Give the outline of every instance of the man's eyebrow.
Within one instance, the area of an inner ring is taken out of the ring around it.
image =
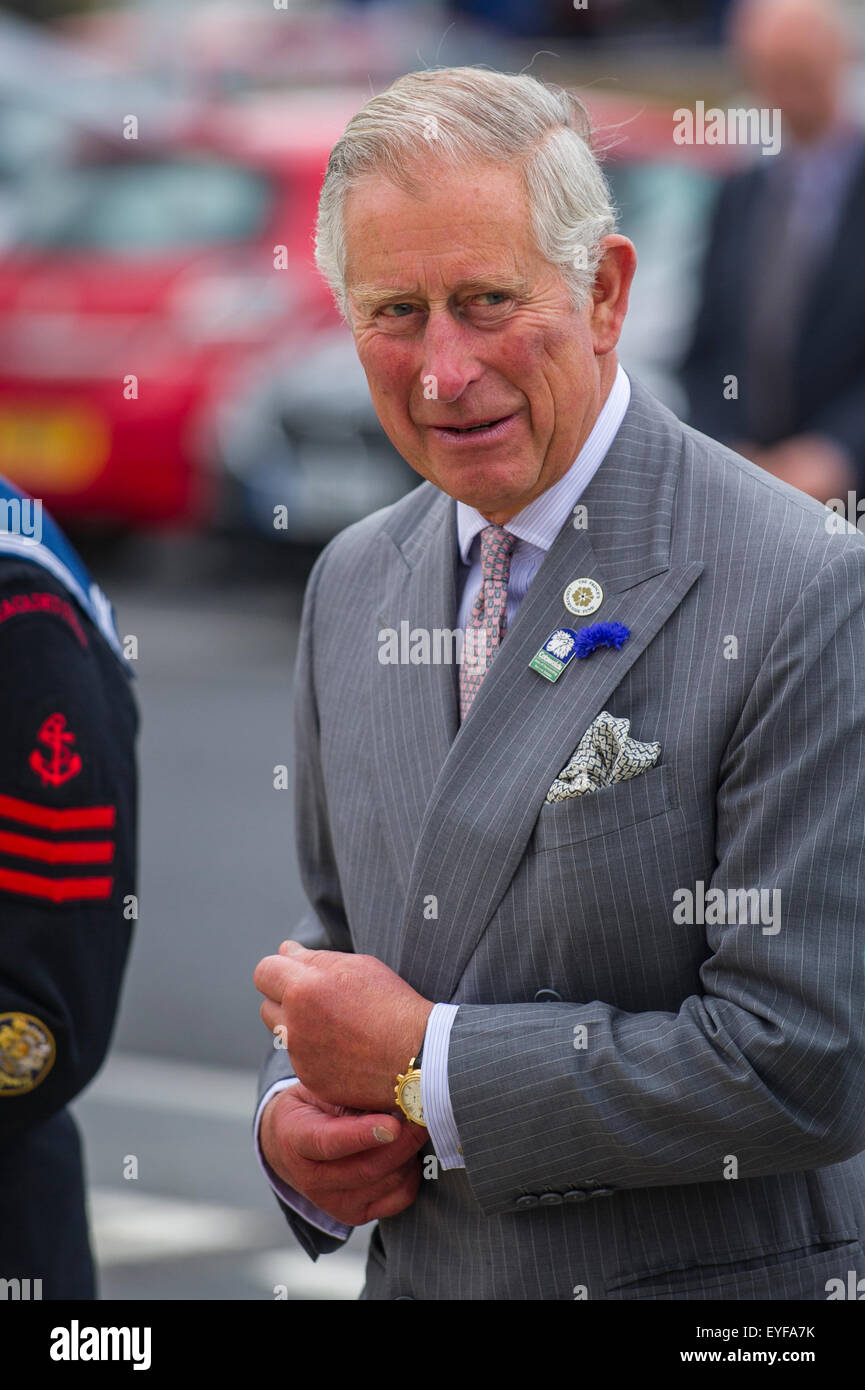
[[[364,283],[349,287],[349,296],[362,310],[379,303],[424,298],[418,285],[394,287]],[[506,274],[485,273],[461,281],[453,288],[452,295],[468,290],[494,292],[509,292],[517,296],[525,295],[529,289],[529,283],[525,278]]]

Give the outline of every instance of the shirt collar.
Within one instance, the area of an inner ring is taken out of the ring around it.
[[[549,549],[594,474],[603,461],[622,422],[630,400],[631,391],[629,377],[619,363],[613,385],[591,431],[574,462],[564,475],[506,523],[506,530],[518,538],[545,551]],[[473,506],[457,501],[458,542],[462,561],[469,565],[471,548],[476,536],[491,523]]]

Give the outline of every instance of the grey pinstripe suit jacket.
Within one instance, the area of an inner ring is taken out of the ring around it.
[[[549,551],[462,727],[458,728],[456,665],[381,665],[377,632],[384,627],[454,628],[457,608],[455,502],[430,484],[338,535],[317,562],[307,590],[297,671],[298,847],[311,913],[298,930],[302,940],[379,956],[427,998],[461,1004],[450,1039],[449,1085],[467,1167],[424,1182],[412,1207],[378,1225],[371,1245],[365,1298],[447,1299],[825,1299],[828,1279],[865,1276],[865,932],[865,538],[827,532],[825,508],[681,423],[635,381],[630,406],[609,454],[584,493],[587,528],[564,527]],[[631,736],[663,745],[656,768],[593,794],[546,805],[545,793],[600,710],[631,719]],[[571,663],[555,685],[528,669],[531,657],[556,626],[574,624],[561,602],[566,582],[584,575],[599,580],[606,596],[596,618],[626,623],[631,640]],[[716,888],[779,890],[780,930],[750,921],[686,925],[674,922],[674,891]],[[290,1225],[311,1255],[337,1245],[285,1208]],[[292,1070],[284,1052],[270,1051],[260,1090]],[[585,1047],[575,1047],[575,1025],[586,1025]],[[534,1002],[542,988],[561,1000]],[[423,909],[435,894],[437,920]]]

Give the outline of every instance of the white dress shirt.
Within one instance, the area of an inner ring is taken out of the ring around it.
[[[606,455],[620,427],[630,400],[630,381],[620,364],[612,387],[590,433],[571,467],[558,481],[507,522],[505,529],[518,538],[511,557],[507,602],[507,620],[509,628],[536,572]],[[436,1003],[429,1017],[424,1039],[421,1072],[422,1103],[433,1148],[443,1169],[465,1167],[448,1089],[449,1034],[459,1005]],[[458,583],[463,585],[456,626],[465,629],[476,596],[481,586],[480,532],[491,523],[474,508],[457,501],[457,534],[462,565]],[[268,1166],[260,1149],[259,1130],[262,1111],[271,1098],[298,1078],[276,1081],[260,1100],[254,1126],[257,1157],[270,1184],[279,1197],[312,1224],[330,1236],[347,1237],[352,1228],[333,1219],[279,1179]]]

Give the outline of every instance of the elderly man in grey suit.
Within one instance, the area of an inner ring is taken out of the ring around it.
[[[355,1226],[373,1219],[365,1299],[826,1299],[851,1270],[865,1277],[865,1006],[862,778],[865,767],[865,541],[844,519],[679,421],[619,366],[615,352],[637,257],[616,225],[579,101],[533,78],[460,67],[411,73],[365,104],[333,150],[321,196],[315,255],[348,319],[384,431],[426,482],[403,500],[342,532],[316,562],[305,597],[296,682],[298,854],[310,910],[291,940],[257,966],[263,1020],[273,1033],[255,1122],[262,1162],[294,1234],[312,1257],[337,1248]]]

